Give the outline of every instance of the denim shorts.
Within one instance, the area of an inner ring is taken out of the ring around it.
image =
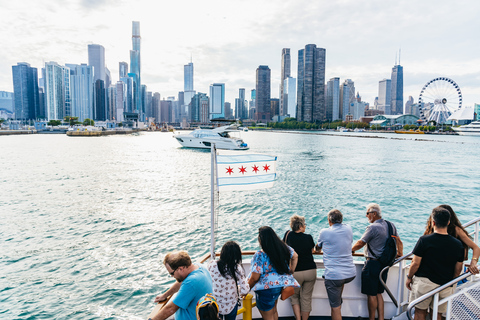
[[[282,287],[278,287],[280,288],[274,288],[263,290],[261,290],[255,291],[256,297],[256,304],[257,308],[261,311],[268,311],[272,309],[275,305],[275,303],[279,297],[281,293],[282,289]]]

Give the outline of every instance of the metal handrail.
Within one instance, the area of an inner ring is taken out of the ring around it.
[[[407,308],[406,314],[409,319],[409,320],[413,320],[412,316],[411,315],[411,311],[415,305],[416,305],[422,301],[438,293],[448,287],[462,280],[467,278],[472,275],[471,272],[467,272],[463,274],[454,279],[447,283],[435,289],[416,299],[410,303],[409,304]]]
[[[398,309],[398,303],[397,301],[386,284],[383,280],[382,277],[383,273],[391,267],[391,266],[386,266],[386,267],[382,269],[379,275],[379,279],[392,301]],[[392,266],[408,258],[413,254],[413,251],[399,258],[393,262]],[[466,228],[480,221],[480,217],[478,217],[464,224],[463,227]]]

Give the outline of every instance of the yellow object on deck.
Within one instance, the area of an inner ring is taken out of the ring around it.
[[[243,300],[243,307],[237,311],[237,315],[239,315],[243,313],[243,320],[252,320],[252,308],[256,306],[256,302],[252,302],[253,297],[251,293],[247,294]]]

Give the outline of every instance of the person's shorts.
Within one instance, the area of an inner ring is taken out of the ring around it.
[[[344,284],[351,282],[355,277],[355,276],[347,279],[337,280],[331,280],[325,279],[325,285],[329,301],[331,308],[335,308],[341,306],[341,305],[343,301],[341,296],[342,294]]]
[[[263,290],[261,290],[255,291],[257,308],[261,311],[268,311],[272,309],[275,305],[275,303],[279,297],[281,293],[282,287],[278,287],[280,288],[274,288]]]
[[[441,286],[431,281],[425,277],[417,277],[415,276],[412,281],[412,290],[410,294],[409,300],[410,302],[431,291]],[[414,307],[425,311],[429,307],[433,308],[433,296],[415,305]],[[454,286],[445,289],[440,292],[439,296],[439,300],[443,299],[451,295],[454,291]],[[442,305],[439,305],[438,310],[439,313],[445,313],[447,310],[447,303],[443,303]]]
[[[362,270],[361,279],[361,293],[371,296],[375,296],[384,292],[384,288],[379,279],[379,275],[381,271],[384,267],[379,261],[371,259],[366,261]],[[386,281],[388,273],[388,269],[382,276],[383,281],[387,282]]]

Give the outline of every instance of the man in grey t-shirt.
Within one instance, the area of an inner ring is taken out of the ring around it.
[[[384,288],[379,279],[379,275],[384,266],[377,260],[381,255],[384,249],[385,244],[389,234],[387,222],[382,218],[380,206],[376,203],[372,203],[367,206],[366,216],[371,224],[367,228],[361,239],[356,242],[352,248],[352,253],[360,249],[365,246],[364,254],[366,258],[366,262],[362,271],[362,275],[361,292],[367,295],[368,301],[369,320],[374,320],[376,311],[378,311],[378,320],[384,320],[384,301],[382,295]],[[402,256],[403,246],[394,225],[390,221],[393,231],[393,236],[395,236],[397,244],[397,256]],[[382,279],[386,281],[388,272],[384,272]]]

